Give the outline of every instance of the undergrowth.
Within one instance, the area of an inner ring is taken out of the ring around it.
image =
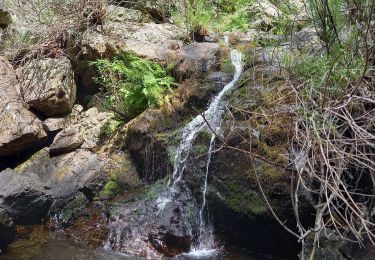
[[[167,73],[160,64],[140,58],[130,53],[124,53],[111,59],[100,59],[90,63],[98,69],[100,76],[94,79],[102,85],[106,95],[106,106],[118,114],[126,118],[130,118],[139,114],[149,107],[158,107],[168,102],[169,98],[168,94],[171,92],[171,88],[174,82],[173,78],[167,75]]]

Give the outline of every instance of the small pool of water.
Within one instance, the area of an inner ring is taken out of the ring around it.
[[[55,232],[46,230],[43,226],[35,226],[17,230],[17,241],[11,244],[6,251],[0,253],[0,259],[3,260],[127,260],[146,259],[105,250],[100,248],[94,248],[78,242],[73,238],[67,236],[61,232]],[[225,251],[223,250],[198,251],[171,258],[177,260],[250,260],[261,260],[262,258],[249,256],[246,252],[236,249],[229,249]]]

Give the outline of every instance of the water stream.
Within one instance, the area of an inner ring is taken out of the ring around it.
[[[191,254],[208,253],[212,250],[214,250],[214,245],[213,230],[210,224],[205,221],[204,211],[206,206],[206,197],[208,182],[208,178],[211,155],[217,135],[220,135],[222,119],[224,111],[224,106],[223,99],[224,95],[234,87],[241,75],[243,67],[242,60],[242,54],[236,50],[231,50],[231,60],[235,70],[234,77],[214,98],[205,112],[195,117],[190,123],[186,125],[182,132],[182,137],[176,151],[174,168],[171,183],[168,183],[169,191],[157,199],[158,209],[159,209],[158,214],[165,208],[167,204],[175,200],[183,185],[184,172],[187,166],[187,161],[193,145],[198,133],[203,130],[212,132],[208,153],[204,183],[202,190],[202,204],[199,213],[199,234],[198,241],[191,250]],[[225,43],[230,42],[226,36]]]

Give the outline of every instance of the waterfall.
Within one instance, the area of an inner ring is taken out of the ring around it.
[[[242,54],[236,50],[231,50],[231,61],[235,68],[235,72],[232,81],[227,84],[223,88],[213,99],[204,113],[197,116],[184,127],[180,143],[177,148],[174,160],[175,158],[172,180],[168,183],[169,191],[166,196],[165,194],[157,199],[158,214],[162,211],[167,204],[174,200],[178,195],[180,186],[183,182],[183,175],[192,146],[198,133],[203,130],[214,132],[211,137],[206,168],[205,180],[202,191],[202,205],[199,212],[199,235],[198,242],[191,252],[193,254],[198,254],[202,252],[207,252],[214,249],[213,246],[213,229],[206,222],[205,224],[204,212],[206,205],[206,197],[208,182],[208,177],[212,151],[214,147],[216,135],[219,135],[220,128],[224,111],[223,96],[235,86],[241,75],[243,67],[242,60]],[[229,44],[229,36],[226,35],[224,43]]]
[[[199,213],[200,223],[199,228],[198,249],[198,250],[202,250],[204,246],[205,247],[212,248],[214,243],[212,232],[213,234],[212,228],[206,226],[203,213],[206,205],[206,196],[208,184],[208,178],[209,168],[211,160],[212,150],[214,146],[215,142],[216,135],[212,134],[209,147],[206,168],[205,180],[203,189],[202,194],[202,205]]]
[[[186,166],[186,161],[189,155],[191,148],[196,136],[200,131],[204,129],[212,130],[218,129],[221,123],[224,110],[223,104],[221,102],[223,97],[225,93],[234,87],[240,76],[242,71],[242,54],[236,50],[231,50],[231,59],[233,64],[235,68],[235,72],[233,80],[226,85],[213,100],[210,104],[207,110],[202,114],[195,117],[183,130],[182,139],[177,149],[175,157],[175,162],[173,174],[173,178],[172,191],[175,191],[176,186],[181,180],[184,170]]]

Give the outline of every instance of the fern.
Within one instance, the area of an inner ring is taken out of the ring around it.
[[[106,96],[106,105],[119,114],[129,117],[133,117],[139,114],[149,107],[158,107],[167,102],[168,102],[168,95],[171,91],[171,87],[174,82],[173,78],[167,75],[166,71],[158,64],[138,57],[130,53],[124,53],[111,59],[100,59],[90,63],[96,67],[100,76],[94,79],[105,88]]]

